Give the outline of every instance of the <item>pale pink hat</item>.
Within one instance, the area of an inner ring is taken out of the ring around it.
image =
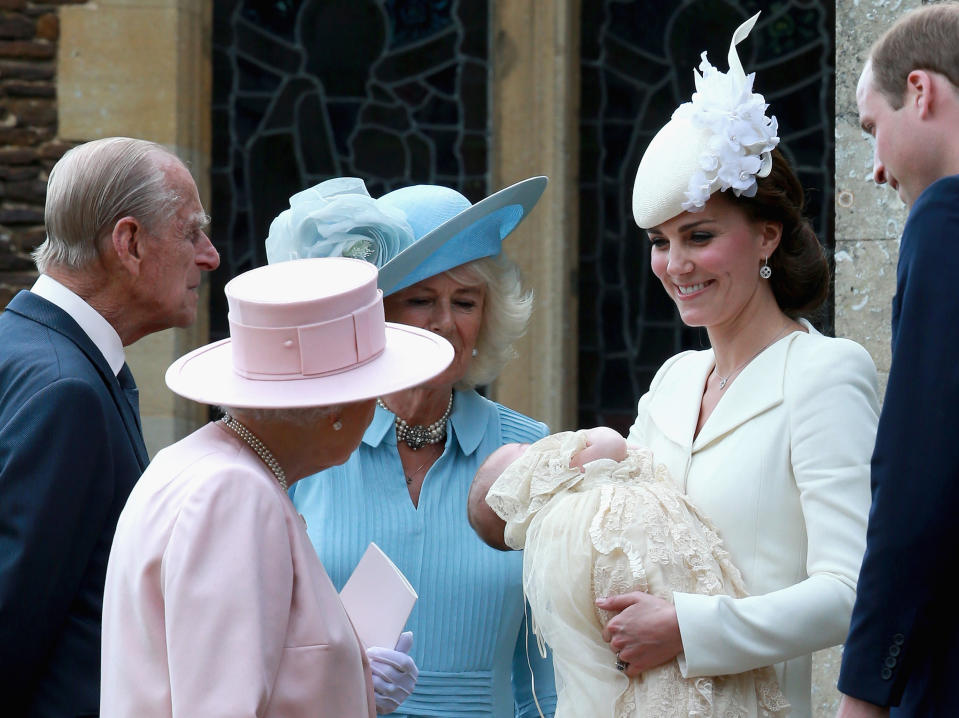
[[[297,260],[259,267],[234,277],[225,287],[229,308],[230,338],[201,347],[175,361],[166,372],[166,383],[173,392],[201,403],[247,408],[289,408],[334,405],[385,395],[421,384],[442,372],[454,358],[453,348],[446,340],[426,330],[385,322],[381,291],[377,287],[377,267],[361,260],[338,257]]]

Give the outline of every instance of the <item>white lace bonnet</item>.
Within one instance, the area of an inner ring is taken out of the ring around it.
[[[768,107],[762,95],[752,92],[754,73],[746,75],[736,51],[736,45],[746,38],[759,17],[759,12],[737,28],[732,37],[728,57],[729,71],[723,74],[710,64],[703,51],[699,72],[694,69],[695,91],[690,101],[679,106],[668,123],[658,132],[645,151],[636,174],[632,198],[633,218],[642,229],[657,226],[685,211],[700,212],[713,192],[731,189],[738,196],[754,196],[757,189],[756,177],[767,177],[772,167],[771,152],[779,142],[777,119],[764,113]]]

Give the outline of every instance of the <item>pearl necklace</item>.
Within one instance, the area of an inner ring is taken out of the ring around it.
[[[273,474],[276,480],[284,491],[289,490],[284,470],[276,459],[259,438],[254,435],[249,429],[227,413],[221,420],[224,426],[230,429],[256,453]]]
[[[414,451],[419,449],[426,445],[438,443],[446,438],[447,430],[447,422],[452,411],[453,396],[451,392],[448,405],[443,415],[435,422],[427,426],[419,425],[410,426],[405,420],[395,415],[395,426],[397,442],[403,441]],[[380,408],[395,414],[384,402],[378,398],[377,403]]]
[[[714,364],[713,371],[719,379],[719,390],[723,391],[730,379],[734,377],[751,362],[759,356],[763,352],[782,337],[788,331],[788,320],[776,336],[745,361],[733,369],[730,373],[725,376],[721,375],[718,370],[718,365]]]

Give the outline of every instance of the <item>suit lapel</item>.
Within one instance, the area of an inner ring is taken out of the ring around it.
[[[121,416],[141,468],[145,469],[149,461],[138,419],[120,387],[118,381],[101,352],[72,317],[54,304],[28,291],[21,291],[8,304],[7,309],[25,318],[43,325],[56,332],[76,345],[96,369],[113,400]]]
[[[789,346],[798,334],[794,333],[765,350],[747,365],[729,387],[716,406],[693,443],[693,452],[699,450],[728,434],[747,421],[783,402],[785,369]]]

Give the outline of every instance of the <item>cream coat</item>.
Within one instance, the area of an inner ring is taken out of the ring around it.
[[[375,715],[369,666],[356,634],[289,498],[253,452],[220,424],[210,424],[158,454],[131,494],[119,520],[107,572],[103,614],[101,716],[142,718],[183,717],[371,718]]]
[[[727,389],[698,435],[694,438],[705,383],[714,365],[713,351],[686,352],[673,357],[660,369],[638,406],[638,416],[628,438],[632,445],[649,447],[696,506],[711,519],[744,577],[750,598],[675,593],[674,598],[685,651],[678,659],[686,677],[735,673],[774,663],[781,686],[797,717],[810,716],[811,652],[842,642],[847,631],[863,552],[870,499],[870,460],[879,416],[875,366],[865,350],[849,340],[826,338],[807,325],[810,333],[794,332],[754,358]]]

